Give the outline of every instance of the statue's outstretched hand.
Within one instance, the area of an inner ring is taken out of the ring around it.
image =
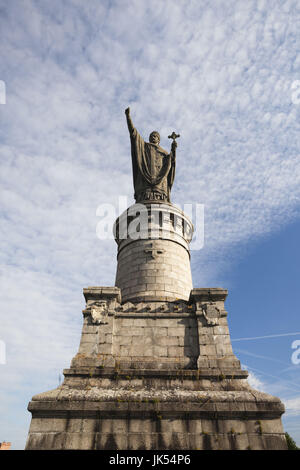
[[[128,115],[130,114],[130,107],[128,107],[127,109],[126,107],[125,114]]]

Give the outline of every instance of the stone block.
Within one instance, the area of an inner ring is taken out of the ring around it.
[[[81,343],[91,343],[95,344],[97,340],[98,339],[97,334],[88,334],[86,333],[82,335],[81,339]]]
[[[168,328],[164,327],[155,327],[153,328],[145,328],[145,333],[147,336],[151,336],[155,337],[162,336],[166,337],[167,336]]]
[[[162,327],[170,327],[177,326],[177,320],[175,319],[170,318],[168,319],[160,318],[156,320],[157,324],[157,326]]]
[[[184,348],[179,346],[171,346],[167,348],[168,353],[168,357],[180,357],[184,355]]]
[[[129,356],[129,352],[131,349],[131,345],[121,345],[119,349],[120,353],[120,355],[124,357],[125,355],[125,357]]]
[[[153,349],[154,355],[156,357],[167,357],[167,349],[166,347],[160,346],[155,345]]]
[[[88,342],[90,343],[81,342],[79,348],[79,354],[92,354],[93,350],[93,347],[96,345],[93,343]]]
[[[179,336],[183,336],[185,331],[184,327],[178,327],[172,328],[174,327],[168,327],[167,330],[167,335],[170,336],[174,336],[178,337]]]
[[[231,355],[232,353],[232,349],[230,344],[216,344],[215,349],[218,356],[222,356]]]
[[[118,336],[114,336],[113,344],[117,346],[121,346],[130,345],[132,342],[132,338],[131,336],[117,335]]]
[[[173,336],[166,336],[168,337],[161,336],[157,336],[155,339],[155,344],[159,346],[179,346],[179,345],[183,346],[183,344],[184,338]],[[180,340],[182,340],[182,343],[180,343]]]
[[[99,345],[98,349],[98,353],[101,354],[111,354],[112,352],[112,345],[110,344],[102,344],[100,345]]]
[[[113,342],[112,341],[113,335],[110,333],[109,333],[105,335],[105,342],[109,344]]]
[[[153,338],[152,338],[148,336],[137,336],[133,338],[132,345],[133,347],[137,346],[141,346],[145,347],[153,344]]]
[[[208,368],[209,366],[211,367],[215,367],[217,366],[217,362],[215,366],[211,366],[210,363],[210,362],[207,357],[208,356],[199,356],[197,360],[197,367],[200,371],[203,368]]]
[[[215,344],[215,341],[213,335],[203,334],[204,335],[199,335],[199,344],[200,346],[204,345],[208,345]]]
[[[212,327],[213,333],[215,335],[229,335],[229,330],[227,326],[223,326],[220,325]]]
[[[110,432],[106,433],[100,432],[102,433],[97,433],[97,438],[95,443],[95,447],[96,449],[113,450],[117,450],[128,449],[128,438],[127,434],[121,433],[113,433],[113,434]]]
[[[124,328],[133,326],[134,322],[134,319],[126,318],[118,318],[116,324],[117,324],[117,328]]]
[[[210,345],[201,345],[200,348],[200,355],[205,356],[216,356],[216,349],[215,345],[208,344]]]
[[[130,433],[151,434],[154,430],[153,421],[149,419],[135,419],[133,418],[128,420],[128,429],[129,433]]]
[[[253,434],[248,434],[249,448],[252,450],[265,450],[264,443],[262,436]]]
[[[149,322],[146,321],[148,320],[141,318],[135,318],[133,321],[133,326],[136,327],[144,327],[148,326]]]
[[[30,432],[32,433],[37,432],[41,433],[41,432],[45,433],[52,432],[65,432],[67,427],[67,420],[64,418],[44,419],[46,418],[33,418],[30,427]]]
[[[97,325],[89,324],[84,324],[82,330],[82,335],[85,334],[93,334],[97,333],[99,327]]]
[[[246,428],[245,421],[237,419],[232,420],[228,419],[222,419],[218,420],[219,432],[226,434],[230,434],[245,433],[247,432]]]
[[[107,426],[102,430],[109,433],[109,432],[118,434],[121,433],[126,434],[130,431],[130,427],[127,419],[113,419],[109,422],[108,420]]]
[[[91,434],[95,432],[97,429],[97,424],[98,424],[96,419],[88,418],[82,418],[81,423],[81,430],[83,434],[88,433],[86,434]]]
[[[152,345],[140,345],[132,344],[132,345],[129,350],[129,356],[138,356],[149,357],[154,356],[154,349]]]
[[[144,327],[135,327],[137,326],[130,328],[127,333],[129,335],[134,336],[132,337],[137,336],[143,336],[144,334]]]

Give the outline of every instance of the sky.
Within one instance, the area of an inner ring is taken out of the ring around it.
[[[191,260],[194,287],[224,287],[230,291],[226,305],[234,352],[250,373],[250,381],[256,388],[280,397],[287,407],[283,420],[285,428],[300,446],[300,383],[296,349],[292,347],[294,341],[300,341],[299,308],[300,164],[299,154],[300,78],[300,3],[296,0],[266,0],[203,0],[67,0],[62,1],[0,0],[0,31],[1,49],[0,72],[0,126],[1,160],[0,183],[0,268],[1,304],[0,345],[6,345],[6,363],[0,365],[0,441],[11,441],[14,449],[24,448],[30,421],[27,405],[33,395],[57,387],[62,369],[68,367],[79,346],[84,304],[82,288],[93,285],[114,286],[116,265],[116,245],[113,239],[101,240],[96,235],[100,206],[111,204],[119,215],[119,197],[127,198],[129,204],[133,203],[130,146],[124,111],[129,105],[134,124],[146,139],[153,128],[160,131],[162,148],[171,148],[167,137],[173,130],[180,134],[178,141],[176,177],[172,192],[172,202],[181,204],[204,204],[204,247],[192,250]]]

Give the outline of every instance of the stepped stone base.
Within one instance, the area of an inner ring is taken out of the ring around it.
[[[29,406],[33,416],[26,449],[144,449],[148,450],[155,449],[173,450],[178,449],[210,449],[214,450],[223,449],[233,450],[286,449],[286,443],[280,417],[284,409],[280,400],[269,395],[252,390],[245,380],[245,375],[210,376],[209,371],[142,371],[97,369],[93,373],[82,370],[65,371],[66,379],[65,384],[52,391],[35,396]]]
[[[166,302],[162,301],[150,302],[122,303],[119,288],[95,288],[83,289],[87,304],[84,312],[84,323],[79,351],[72,361],[70,369],[64,370],[65,380],[57,389],[34,396],[27,409],[33,414],[26,449],[140,449],[185,450],[200,449],[287,449],[281,418],[284,408],[279,399],[252,389],[247,381],[247,372],[241,369],[239,362],[232,352],[224,303],[228,291],[221,289],[193,289],[189,301]]]

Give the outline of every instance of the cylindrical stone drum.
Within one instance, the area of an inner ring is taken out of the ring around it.
[[[188,300],[192,286],[189,245],[193,234],[193,225],[189,218],[179,209],[171,204],[161,203],[147,203],[143,204],[135,204],[127,209],[116,221],[114,227],[115,238],[118,245],[118,261],[115,285],[121,289],[122,297],[122,302],[127,301],[137,302],[144,301],[173,301],[177,299]]]

